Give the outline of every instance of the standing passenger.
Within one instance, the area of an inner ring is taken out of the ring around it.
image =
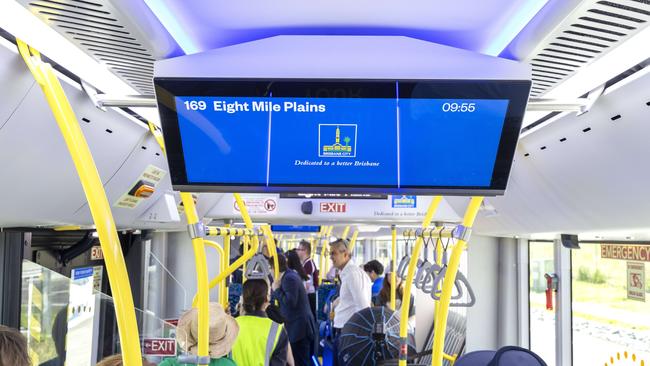
[[[314,262],[311,258],[311,243],[305,240],[301,240],[297,249],[296,250],[301,261],[305,272],[311,279],[307,282],[306,289],[312,314],[316,319],[316,291],[318,287],[318,280],[319,272]]]
[[[280,276],[273,284],[274,293],[274,297],[279,300],[281,312],[285,320],[285,324],[291,345],[291,348],[296,366],[306,366],[310,364],[310,360],[316,335],[316,328],[309,304],[303,281],[306,277],[298,256],[294,250],[287,252],[288,261],[284,256],[280,255],[278,257]]]
[[[262,279],[250,279],[243,284],[242,305],[242,315],[235,319],[239,325],[239,335],[232,349],[233,358],[239,366],[283,366],[287,365],[288,343],[288,337],[283,325],[274,322],[266,317],[265,309],[269,304],[269,288],[267,282]]]
[[[226,314],[220,304],[216,303],[209,303],[209,355],[210,359],[209,366],[235,366],[236,364],[227,356],[230,352],[237,337],[239,328],[237,322],[230,315]],[[192,308],[184,313],[179,319],[177,328],[176,339],[180,347],[188,353],[192,355],[198,355],[198,309]],[[163,361],[158,366],[179,366],[186,365],[177,358],[170,358]]]
[[[341,280],[340,295],[333,305],[334,309],[334,322],[335,334],[339,333],[341,329],[354,313],[371,306],[371,284],[369,279],[362,269],[352,262],[347,240],[343,239],[338,239],[330,244],[330,257],[334,267],[340,271],[339,274]]]
[[[372,288],[371,290],[372,294],[372,298],[375,298],[379,293],[382,287],[384,281],[384,277],[380,276],[384,273],[384,267],[379,261],[375,260],[371,260],[363,266],[364,270],[368,275],[372,283]]]

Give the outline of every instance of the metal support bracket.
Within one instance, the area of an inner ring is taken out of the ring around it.
[[[586,103],[580,110],[577,114],[577,116],[579,116],[589,111],[595,103],[603,94],[605,90],[605,84],[602,84],[588,93],[586,100]]]
[[[200,238],[202,238],[206,236],[206,231],[205,226],[202,222],[197,222],[197,223],[190,225],[188,225],[188,230],[191,239]]]
[[[463,225],[459,225],[453,230],[452,235],[452,237],[458,240],[462,240],[466,242],[468,242],[471,236],[472,230],[472,229]]]
[[[84,80],[81,80],[81,85],[82,89],[87,95],[95,107],[105,112],[107,109],[101,105],[98,98],[99,94],[96,88],[91,85]]]

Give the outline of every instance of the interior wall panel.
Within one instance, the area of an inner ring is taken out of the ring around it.
[[[495,209],[480,212],[474,228],[482,234],[506,236],[553,232],[579,233],[591,231],[624,230],[636,230],[648,227],[648,213],[650,209],[650,171],[647,167],[650,155],[650,72],[601,97],[590,111],[580,116],[572,114],[562,118],[521,139],[517,149],[509,182],[505,195],[500,197],[487,197],[486,202]],[[450,202],[458,210],[463,206],[462,199],[450,198]]]

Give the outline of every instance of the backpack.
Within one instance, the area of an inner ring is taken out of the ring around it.
[[[505,346],[496,351],[477,351],[466,354],[459,358],[453,366],[548,366],[538,355],[527,349],[515,346]]]

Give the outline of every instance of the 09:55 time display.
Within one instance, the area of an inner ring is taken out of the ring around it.
[[[463,103],[451,102],[447,102],[442,104],[442,111],[445,112],[472,112],[476,111],[476,103]]]

